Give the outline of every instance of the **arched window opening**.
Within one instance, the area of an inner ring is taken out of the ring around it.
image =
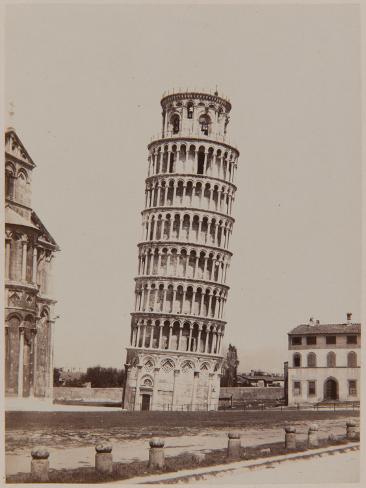
[[[170,180],[167,193],[167,201],[168,205],[172,205],[173,204],[174,196],[174,182]]]
[[[169,359],[167,359],[162,362],[162,369],[164,373],[168,373],[172,371],[174,367],[174,362]]]
[[[161,153],[161,148],[159,148],[158,151],[156,161],[156,174],[159,174],[160,173],[160,169]]]
[[[173,134],[175,134],[179,132],[180,128],[180,120],[178,115],[176,114],[174,114],[171,119],[172,129]]]
[[[198,154],[197,175],[198,174],[204,174],[204,167],[205,153],[200,151]]]
[[[191,102],[190,101],[187,105],[187,117],[188,119],[192,119],[193,117],[193,103]]]
[[[181,181],[179,181],[177,186],[176,195],[178,199],[179,204],[182,204],[183,202],[184,191],[183,182]]]
[[[315,353],[312,353],[312,352],[308,354],[307,359],[307,363],[308,367],[316,367],[316,357]]]
[[[27,177],[24,171],[19,171],[18,173],[18,177],[23,181],[21,182],[26,182],[27,178]]]
[[[204,114],[205,115],[201,115],[199,119],[199,123],[201,128],[201,132],[205,135],[209,135],[209,131],[210,119],[208,115]]]
[[[174,171],[174,162],[175,156],[173,152],[170,153],[169,169],[169,173],[173,173]]]
[[[356,368],[357,366],[357,354],[353,351],[352,351],[348,353],[347,358],[347,366],[351,368]]]
[[[186,147],[185,145],[181,145],[179,155],[179,159],[182,163],[183,162],[186,160]]]
[[[7,167],[5,175],[5,194],[6,198],[13,198],[14,194],[14,177],[13,172],[9,169]]]
[[[293,356],[293,367],[301,367],[301,355],[299,353],[295,353]]]
[[[332,351],[327,354],[327,367],[336,367],[336,356],[334,352]]]
[[[149,378],[145,378],[143,381],[143,386],[146,387],[151,388],[153,387],[153,383],[151,379]]]

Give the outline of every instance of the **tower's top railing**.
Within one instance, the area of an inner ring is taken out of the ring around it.
[[[196,88],[192,89],[183,89],[182,88],[169,90],[164,92],[161,99],[161,103],[162,107],[169,99],[175,100],[184,99],[193,99],[210,100],[220,102],[226,106],[228,113],[231,109],[231,103],[228,97],[221,93],[220,96],[217,90],[197,89]]]

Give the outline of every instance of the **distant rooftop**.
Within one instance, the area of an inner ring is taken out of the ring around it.
[[[283,381],[285,376],[281,375],[261,374],[249,374],[243,373],[245,374],[238,374],[238,381],[241,380],[249,380],[255,381],[259,380],[272,381]]]

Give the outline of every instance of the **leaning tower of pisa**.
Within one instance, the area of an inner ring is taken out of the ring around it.
[[[221,370],[223,361],[222,350],[225,327],[225,307],[228,295],[227,274],[232,254],[229,249],[234,220],[231,215],[236,187],[234,183],[239,153],[228,141],[227,130],[231,103],[216,93],[181,92],[164,95],[161,101],[162,113],[162,131],[148,146],[148,175],[146,179],[145,207],[142,213],[142,233],[138,248],[138,275],[135,280],[135,309],[132,314],[130,344],[127,350],[125,386],[123,397],[124,408],[131,410],[214,410],[218,408]]]

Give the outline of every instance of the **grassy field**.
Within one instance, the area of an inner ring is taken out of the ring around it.
[[[112,411],[94,412],[5,412],[6,431],[26,430],[30,431],[49,430],[54,433],[58,430],[67,431],[74,431],[86,429],[90,431],[102,429],[108,430],[118,428],[122,429],[127,439],[129,434],[135,438],[137,433],[141,437],[152,433],[166,436],[184,434],[186,430],[195,431],[223,428],[251,428],[256,427],[260,428],[281,426],[292,421],[310,421],[359,417],[359,412],[345,411],[272,411],[240,411],[186,412],[116,412]]]

